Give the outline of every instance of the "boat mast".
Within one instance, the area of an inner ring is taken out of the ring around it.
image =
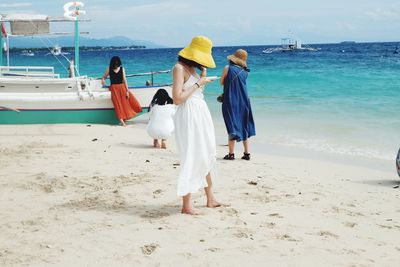
[[[3,37],[1,32],[0,34],[0,66],[4,65],[3,64]]]
[[[9,41],[9,37],[7,34],[6,39],[7,55],[7,65],[9,68],[10,64],[10,51],[9,47],[10,49]]]
[[[2,30],[4,26],[2,21],[0,24],[0,29],[1,27],[0,32],[0,66],[4,65],[3,64],[3,34]]]
[[[78,16],[79,16],[77,11],[77,14],[75,24],[75,60],[74,58],[75,66],[75,76],[79,76],[79,40],[79,23]],[[79,11],[79,7],[77,7],[78,12]]]
[[[81,9],[80,11],[80,7],[84,7],[84,3],[75,1],[73,2],[69,2],[64,5],[64,17],[75,21],[75,56],[74,60],[75,66],[74,65],[75,71],[75,75],[79,77],[79,15],[83,14],[83,15],[87,13]]]

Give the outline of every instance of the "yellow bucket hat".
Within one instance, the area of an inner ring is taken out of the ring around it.
[[[212,42],[209,38],[202,36],[197,36],[192,39],[192,40],[189,46],[186,47],[180,51],[178,55],[186,59],[191,60],[205,67],[210,68],[214,68],[216,67],[212,54],[211,49],[212,51]]]

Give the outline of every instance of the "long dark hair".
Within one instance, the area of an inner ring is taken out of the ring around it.
[[[160,88],[153,97],[153,98],[150,104],[149,109],[156,104],[159,105],[172,104],[173,102],[172,98],[171,98],[166,90],[162,88]]]
[[[194,67],[199,69],[200,70],[205,66],[203,66],[200,64],[196,62],[185,58],[181,56],[178,56],[178,61],[181,62],[190,67]]]
[[[110,61],[109,68],[109,70],[114,70],[122,65],[121,59],[117,56],[113,56]]]

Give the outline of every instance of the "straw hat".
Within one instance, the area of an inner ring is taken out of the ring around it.
[[[229,55],[227,58],[236,64],[242,67],[247,67],[247,63],[246,62],[248,55],[248,54],[245,50],[241,49],[238,49],[233,55]]]
[[[197,36],[192,39],[192,40],[189,46],[186,47],[180,51],[178,55],[186,59],[191,60],[205,67],[210,68],[215,68],[216,66],[211,52],[212,46],[212,42],[209,38],[202,36]]]

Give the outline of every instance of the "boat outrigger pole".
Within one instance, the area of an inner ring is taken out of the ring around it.
[[[4,26],[3,22],[0,22],[0,66],[3,66],[3,32]],[[1,19],[1,15],[0,17]]]
[[[0,33],[0,66],[4,65],[3,64],[3,35],[4,34]],[[1,22],[1,27],[3,27],[3,25]]]
[[[75,65],[75,76],[79,76],[79,22],[78,18],[75,22],[75,55],[74,59]]]
[[[78,2],[74,1],[75,2],[69,2],[64,5],[64,17],[75,21],[75,56],[74,60],[75,66],[74,65],[75,71],[75,75],[79,77],[79,15],[83,15],[87,12],[79,9],[84,6],[83,2]]]
[[[7,66],[9,66],[9,36],[7,33],[2,20],[2,16],[0,14],[0,66],[3,66],[3,52],[6,51],[7,53]],[[5,44],[4,41],[4,36],[5,38]]]

